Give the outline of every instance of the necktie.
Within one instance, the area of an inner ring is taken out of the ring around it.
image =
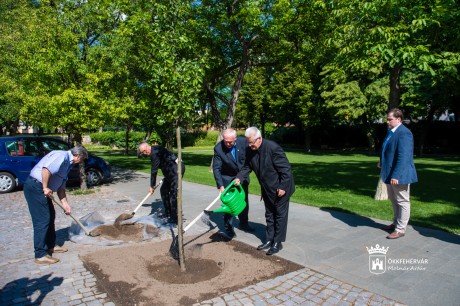
[[[236,161],[236,148],[234,145],[231,150],[231,153],[235,161]]]

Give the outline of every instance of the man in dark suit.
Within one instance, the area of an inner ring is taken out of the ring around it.
[[[178,182],[177,169],[178,161],[176,155],[159,145],[150,146],[146,142],[142,142],[139,146],[138,151],[141,155],[149,156],[152,164],[151,171],[151,175],[149,192],[154,194],[157,174],[159,168],[161,168],[164,178],[160,191],[161,196],[165,211],[165,217],[169,219],[170,222],[177,223],[178,218],[177,207],[177,194]],[[185,170],[185,166],[183,162],[181,162],[182,176],[184,175]]]
[[[417,182],[417,175],[413,158],[414,143],[411,131],[402,124],[403,118],[403,112],[396,108],[390,110],[387,114],[387,119],[388,131],[387,136],[382,146],[380,157],[380,161],[378,165],[381,169],[381,175],[382,181],[386,184],[389,199],[392,203],[394,215],[393,223],[383,228],[393,232],[386,237],[389,239],[396,239],[404,236],[410,215],[410,184]]]
[[[235,130],[230,128],[223,131],[223,140],[218,143],[214,148],[213,172],[217,187],[221,194],[227,186],[232,183],[238,173],[244,165],[246,156],[247,144],[246,139],[242,137],[238,138]],[[249,177],[244,180],[242,185],[245,193],[246,208],[238,215],[239,223],[239,228],[242,230],[251,232],[255,230],[249,226],[248,219],[249,204],[248,199],[248,193]],[[233,220],[232,215],[225,213],[224,216],[224,235],[231,240],[236,235],[233,229],[232,220]]]
[[[260,131],[255,127],[251,127],[246,130],[245,135],[249,145],[250,150],[247,150],[245,165],[237,175],[235,182],[236,185],[248,177],[251,171],[255,172],[261,186],[262,196],[265,205],[266,229],[266,241],[257,247],[258,250],[268,249],[266,255],[271,255],[279,252],[282,248],[282,243],[286,238],[288,218],[289,202],[290,197],[295,191],[294,181],[290,164],[282,148],[274,142],[266,139],[262,139]]]

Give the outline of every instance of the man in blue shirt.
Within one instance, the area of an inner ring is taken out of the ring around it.
[[[51,257],[52,253],[62,253],[67,251],[65,247],[56,246],[55,218],[55,210],[51,198],[54,192],[56,192],[67,214],[71,212],[66,196],[65,188],[68,174],[73,165],[84,161],[88,156],[87,150],[82,146],[77,146],[68,151],[56,150],[51,152],[42,158],[32,170],[29,177],[24,184],[24,194],[28,205],[32,220],[34,233],[34,240],[35,262],[39,264],[52,264],[57,263],[59,259]]]

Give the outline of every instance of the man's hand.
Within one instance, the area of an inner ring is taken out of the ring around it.
[[[46,187],[44,187],[43,190],[44,195],[47,197],[52,197],[53,193],[53,192],[50,188]]]
[[[287,192],[281,189],[277,189],[277,196],[279,197],[283,197],[286,193]]]
[[[392,178],[390,181],[390,184],[393,185],[398,185],[399,184],[399,180],[397,179]]]
[[[222,185],[219,189],[219,194],[223,192],[225,189],[224,185],[223,187]]]
[[[240,184],[240,180],[237,178],[236,177],[234,181],[233,181],[235,186],[241,185]]]
[[[65,214],[69,215],[71,212],[71,208],[66,199],[61,199],[61,203],[64,209]]]
[[[149,189],[149,193],[152,194],[154,193],[155,189],[154,187],[150,187]]]

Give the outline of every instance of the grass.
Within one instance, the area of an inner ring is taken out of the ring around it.
[[[392,220],[392,209],[389,201],[375,201],[374,196],[379,176],[379,170],[376,166],[379,159],[375,156],[370,156],[359,154],[320,154],[296,152],[286,152],[292,166],[296,187],[296,191],[291,198],[292,202],[369,217],[385,220]],[[439,229],[460,235],[460,203],[459,199],[460,173],[460,157],[436,157],[416,158],[415,162],[420,182],[411,185],[411,217],[410,224],[414,225]],[[216,186],[210,167],[213,152],[212,147],[183,148],[182,158],[186,165],[184,180],[207,185]],[[148,158],[137,159],[133,151],[133,156],[123,156],[122,150],[112,150],[108,148],[88,146],[89,151],[104,158],[114,166],[150,173],[150,162]],[[254,174],[251,174],[250,194],[260,195],[260,187]]]

